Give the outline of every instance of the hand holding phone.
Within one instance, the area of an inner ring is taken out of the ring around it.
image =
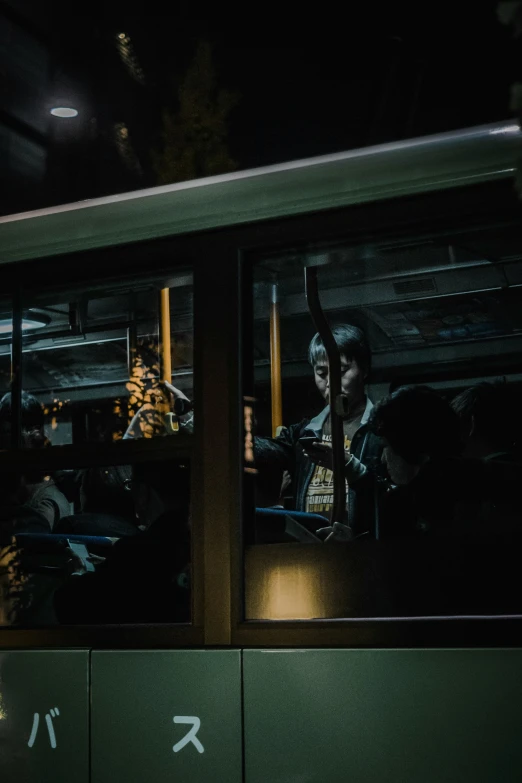
[[[299,444],[302,446],[304,450],[307,450],[307,447],[311,447],[315,443],[320,442],[320,439],[316,435],[312,436],[305,436],[298,439]]]

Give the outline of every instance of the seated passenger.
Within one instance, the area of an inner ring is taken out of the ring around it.
[[[391,483],[386,486],[351,453],[346,454],[345,473],[354,494],[367,494],[368,485],[373,486],[375,493],[375,534],[377,538],[437,528],[442,524],[449,524],[452,519],[454,499],[449,500],[450,492],[454,491],[453,483],[442,475],[448,460],[458,454],[461,449],[459,423],[456,415],[446,401],[428,387],[402,387],[375,405],[370,414],[367,427],[370,432],[382,439],[383,448],[382,461],[386,468]],[[326,528],[323,532],[327,540],[351,540],[343,526],[336,522],[333,527]],[[315,447],[316,458],[325,465],[331,465],[331,448]]]
[[[52,530],[61,517],[70,514],[70,505],[65,496],[58,488],[50,475],[46,475],[39,472],[26,472],[20,480],[19,491],[17,497],[17,502],[47,520],[48,529]],[[21,407],[21,436],[23,448],[42,448],[50,444],[44,433],[44,415],[42,407],[36,398],[26,392],[22,392]],[[10,448],[11,428],[11,393],[6,393],[0,401],[0,448]]]
[[[294,491],[295,509],[329,517],[333,507],[333,476],[331,468],[331,460],[325,459],[326,450],[331,450],[330,411],[328,405],[316,416],[284,429],[277,440],[287,447]],[[367,428],[368,421],[373,405],[365,393],[365,383],[371,370],[371,356],[369,347],[362,331],[354,326],[342,324],[334,327],[332,332],[341,354],[342,392],[347,400],[349,409],[344,421],[345,448],[348,453],[363,460],[364,464],[372,471],[378,467],[382,452],[381,441]],[[347,508],[348,525],[355,537],[374,530],[374,501],[373,490],[367,482],[368,492],[353,492],[348,479]],[[309,345],[309,361],[313,369],[316,385],[323,399],[328,403],[329,396],[329,368],[325,348],[317,333]],[[309,447],[305,451],[299,443],[299,438],[315,436],[318,442],[324,445],[324,449]]]
[[[463,453],[465,457],[498,464],[498,471],[502,470],[501,462],[522,462],[521,446],[522,424],[521,410],[517,392],[513,386],[502,382],[482,383],[466,390],[455,397],[451,403],[460,420],[465,444]],[[517,532],[520,528],[520,512],[521,504],[518,496],[512,497],[503,493],[499,487],[496,493],[491,493],[487,498],[481,497],[479,492],[468,502],[459,502],[456,511],[456,522],[461,529],[477,534],[493,535],[503,532]],[[512,470],[506,466],[505,470]]]
[[[26,533],[45,534],[50,532],[49,520],[36,510],[23,503],[23,497],[25,493],[23,484],[19,475],[10,475],[5,473],[0,480],[0,495],[2,499],[0,506],[0,546],[6,545],[10,540],[12,536],[18,533]]]
[[[383,460],[393,486],[380,499],[380,528],[382,536],[432,530],[451,525],[454,499],[447,478],[447,461],[457,456],[462,448],[458,418],[446,401],[429,387],[401,387],[375,406],[368,423],[369,430],[383,439]]]
[[[112,537],[135,535],[139,532],[133,500],[128,487],[131,475],[131,468],[127,466],[109,467],[91,468],[80,471],[79,475],[81,512],[61,519],[54,532],[81,535],[98,535]]]
[[[381,497],[381,530],[384,536],[387,532],[403,533],[421,530],[460,532],[456,522],[458,515],[458,504],[495,502],[499,498],[506,503],[520,508],[520,502],[516,488],[520,479],[519,465],[460,456],[463,448],[460,425],[457,415],[448,403],[427,387],[403,387],[378,404],[372,413],[368,427],[384,439],[383,460],[395,489]],[[364,479],[353,488],[364,485]]]
[[[519,576],[520,526],[520,466],[515,463],[460,456],[462,441],[458,418],[451,406],[429,388],[400,388],[376,406],[369,422],[369,427],[384,438],[383,458],[394,488],[382,495],[379,502],[381,538],[387,538],[381,565],[385,574],[389,593],[397,603],[396,612],[415,615],[520,612],[522,604],[522,584]],[[495,506],[499,500],[515,511],[510,523],[502,525],[492,515],[482,529],[474,515],[462,519],[463,513],[475,505],[481,508],[488,504]]]
[[[54,601],[57,617],[61,623],[95,624],[102,623],[155,623],[186,622],[190,621],[190,532],[189,517],[190,483],[189,471],[175,463],[153,463],[135,466],[133,470],[132,492],[141,529],[137,536],[122,538],[115,543],[110,555],[94,572],[72,577],[56,591]]]

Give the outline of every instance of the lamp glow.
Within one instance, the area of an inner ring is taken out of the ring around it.
[[[78,116],[78,111],[71,107],[55,107],[50,110],[51,115],[61,118],[72,118]]]

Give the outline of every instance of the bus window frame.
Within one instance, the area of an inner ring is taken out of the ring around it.
[[[0,451],[0,471],[3,466],[48,470],[146,463],[167,460],[189,460],[191,469],[192,549],[192,622],[185,624],[140,624],[83,626],[79,625],[63,625],[44,628],[26,628],[10,626],[0,628],[0,649],[29,649],[37,647],[60,647],[137,648],[172,648],[196,646],[203,644],[203,557],[200,500],[196,479],[197,472],[196,463],[198,427],[193,435],[181,432],[174,438],[165,438],[122,440],[105,444],[102,452],[98,443],[58,446],[40,450],[17,448]],[[102,280],[122,279],[116,277],[119,267],[124,276],[125,254],[118,248],[111,248],[108,257],[99,250],[63,258],[45,258],[40,261],[20,262],[9,266],[11,285],[9,292],[13,300],[23,300],[24,294],[38,286],[54,294],[59,288],[48,284],[54,270],[59,273],[62,285],[87,286],[93,269],[92,258],[97,256],[97,270]],[[192,260],[184,254],[178,260],[166,259],[163,247],[157,263],[147,266],[147,275],[169,273],[173,273],[178,269],[194,268]],[[20,416],[12,418],[14,440],[20,440]],[[140,281],[140,273],[133,270],[127,277],[129,284]],[[13,309],[13,319],[21,320],[23,310],[22,306]],[[12,387],[20,397],[23,388],[23,372],[21,382]],[[199,364],[196,345],[194,351],[194,378]],[[116,263],[109,274],[107,261],[116,259]],[[32,280],[30,289],[23,283],[28,279]],[[197,416],[199,404],[195,398],[195,415]],[[146,251],[141,246],[138,257]],[[62,274],[64,265],[69,274]]]
[[[522,615],[492,615],[383,618],[342,618],[307,620],[248,620],[244,618],[244,576],[243,551],[235,556],[241,563],[241,595],[236,601],[233,615],[235,623],[231,638],[234,645],[242,647],[375,647],[422,647],[471,645],[508,646],[522,643]],[[400,233],[404,226],[404,213],[411,214],[405,227],[436,235],[442,230],[450,232],[453,226],[458,231],[479,226],[479,216],[485,208],[483,193],[488,195],[486,213],[489,219],[499,209],[500,225],[510,223],[510,219],[520,218],[520,206],[513,191],[507,201],[513,209],[507,217],[491,197],[491,185],[422,195],[415,200],[402,198],[365,205],[366,210],[347,206],[345,213],[344,233],[331,227],[328,215],[311,216],[300,238],[281,230],[277,241],[271,247],[268,234],[262,249],[258,246],[242,253],[242,274],[250,286],[254,265],[272,253],[303,249],[341,238],[356,245],[380,234]],[[247,367],[253,368],[253,356],[242,345],[243,376],[248,377]],[[253,323],[253,308],[246,290],[244,294],[249,318]],[[253,388],[247,385],[243,394],[253,396]],[[399,210],[407,202],[412,211]],[[372,212],[381,218],[372,224]],[[392,218],[399,208],[398,221]],[[428,212],[428,220],[418,220]],[[498,192],[505,195],[505,188],[500,187]]]
[[[505,199],[508,193],[509,213],[518,214],[511,180],[398,198],[242,226],[89,251],[12,264],[9,270],[15,285],[31,278],[31,285],[47,283],[55,270],[65,282],[85,281],[93,275],[110,277],[106,269],[112,261],[111,276],[124,268],[135,270],[147,258],[147,272],[190,265],[194,275],[194,387],[195,433],[187,442],[167,443],[162,439],[114,444],[114,464],[133,457],[144,460],[191,455],[193,554],[193,625],[181,626],[74,626],[43,629],[0,628],[0,648],[76,647],[156,649],[201,646],[277,647],[396,647],[481,645],[506,646],[522,642],[522,618],[435,618],[423,620],[386,620],[244,621],[243,616],[242,487],[243,465],[243,384],[249,358],[245,352],[244,320],[250,317],[248,298],[252,263],[269,250],[283,250],[308,243],[352,239],[354,243],[378,230],[404,231],[462,227],[462,219],[477,222],[481,213],[505,223]],[[97,464],[95,452],[85,447],[57,447],[56,461],[62,467]],[[14,460],[26,465],[27,451],[0,452],[0,466]],[[487,209],[482,194],[488,193]]]

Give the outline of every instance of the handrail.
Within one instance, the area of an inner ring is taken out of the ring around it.
[[[346,483],[344,473],[345,456],[344,449],[344,432],[343,421],[337,410],[337,402],[341,395],[341,359],[340,352],[322,308],[320,302],[316,267],[306,267],[305,272],[305,284],[307,301],[312,319],[322,341],[326,352],[329,364],[329,388],[330,418],[332,441],[334,494],[332,517],[331,521],[332,525],[336,522],[345,523],[346,519]]]
[[[162,288],[160,294],[160,335],[161,357],[161,371],[162,379],[170,383],[172,379],[171,341],[170,326],[170,288]]]
[[[277,282],[273,282],[271,288],[270,329],[270,354],[271,376],[271,404],[272,426],[272,436],[276,437],[278,429],[283,424],[282,415],[282,390],[281,367],[281,349],[280,316],[278,290],[278,286]]]

